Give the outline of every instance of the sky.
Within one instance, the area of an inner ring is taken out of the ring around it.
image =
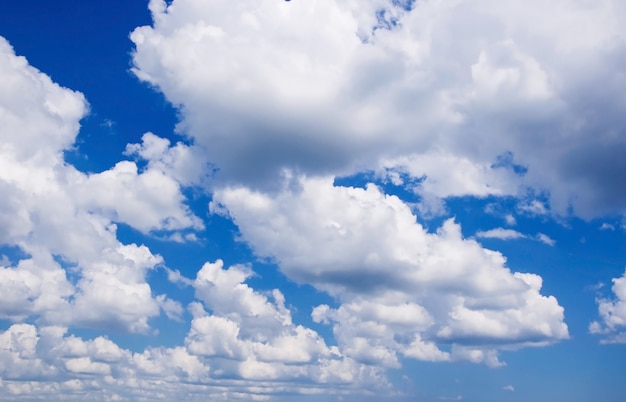
[[[626,399],[626,28],[626,3],[620,0],[291,0],[111,0],[107,2],[23,0],[2,5],[0,25],[0,400],[189,401],[523,401],[620,402]]]

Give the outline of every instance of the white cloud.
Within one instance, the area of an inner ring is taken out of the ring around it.
[[[107,400],[113,394],[124,400],[146,398],[199,400],[231,400],[235,399],[264,400],[278,392],[299,394],[368,393],[390,389],[380,367],[364,365],[343,354],[335,347],[328,347],[316,331],[291,323],[291,313],[285,306],[285,299],[279,291],[273,290],[271,301],[265,294],[253,290],[244,283],[252,272],[240,265],[224,269],[220,259],[214,263],[207,263],[199,272],[193,285],[205,304],[193,303],[189,306],[193,316],[184,345],[171,347],[151,347],[135,352],[122,348],[108,338],[101,336],[88,340],[67,333],[69,328],[58,326],[37,326],[30,324],[15,324],[0,333],[0,389],[5,395],[54,398],[79,399],[84,392],[94,393],[94,400]]]
[[[505,240],[517,239],[522,238],[526,238],[527,236],[515,230],[509,229],[500,228],[491,229],[486,231],[479,231],[476,233],[476,237],[481,238],[493,238]]]
[[[602,230],[606,230],[615,231],[615,226],[611,224],[604,222],[600,227],[599,229]]]
[[[407,184],[422,197],[422,210],[443,211],[446,197],[470,195],[475,197],[542,194],[546,200],[521,201],[518,212],[536,215],[573,212],[584,217],[625,210],[626,196],[618,180],[626,171],[622,156],[626,143],[613,129],[623,125],[624,85],[622,75],[623,4],[608,0],[584,4],[565,0],[551,3],[506,1],[415,2],[413,11],[392,6],[390,0],[308,2],[151,0],[154,26],[135,29],[134,73],[157,87],[182,111],[179,129],[194,145],[174,144],[149,132],[125,151],[140,162],[122,161],[104,171],[86,175],[64,162],[63,152],[71,148],[88,107],[83,95],[58,86],[16,54],[0,37],[0,194],[0,243],[18,247],[26,255],[15,263],[0,257],[0,317],[15,323],[0,334],[0,390],[6,395],[67,396],[81,401],[87,392],[96,399],[263,400],[278,389],[284,393],[359,392],[387,389],[384,368],[400,366],[403,357],[431,361],[467,361],[500,367],[499,350],[550,344],[569,337],[561,306],[554,297],[541,295],[542,279],[537,274],[510,272],[504,257],[462,236],[459,225],[448,219],[436,233],[428,233],[399,198],[386,195],[373,185],[360,189],[333,186],[333,177],[365,170],[383,170],[397,184]],[[182,304],[152,291],[146,276],[164,261],[145,246],[119,242],[115,222],[124,223],[144,233],[176,240],[193,240],[203,225],[185,203],[182,186],[206,185],[213,166],[217,167],[213,211],[231,215],[257,256],[274,260],[288,277],[332,294],[338,305],[315,307],[312,320],[331,326],[338,346],[329,346],[316,331],[294,323],[281,291],[260,292],[245,283],[252,273],[246,265],[224,268],[221,261],[205,264],[192,281],[168,269],[171,279],[192,286],[199,301],[188,306],[193,317],[183,345],[132,352],[101,336],[88,341],[67,333],[67,327],[101,328],[147,334],[151,319],[163,312],[174,320],[183,316]],[[614,299],[598,299],[600,319],[589,327],[609,342],[624,342],[626,278],[614,279]],[[374,12],[382,7],[398,21],[395,27],[380,27]],[[481,237],[519,238],[527,235],[499,227]],[[553,246],[554,240],[541,232],[532,238]],[[599,75],[612,85],[597,85]]]
[[[538,233],[534,236],[529,236],[515,230],[502,228],[495,228],[485,231],[478,231],[475,236],[478,238],[485,238],[506,240],[525,239],[532,239],[543,243],[550,246],[554,246],[557,242],[551,238],[543,233]]]
[[[511,226],[515,226],[517,224],[516,220],[514,216],[510,214],[506,214],[508,215],[505,215],[505,220],[507,224]]]
[[[411,11],[394,5],[391,0],[356,2],[278,2],[271,0],[235,3],[220,1],[206,3],[190,0],[150,1],[155,25],[137,28],[131,36],[136,48],[133,58],[136,76],[158,87],[172,103],[181,106],[183,120],[178,128],[206,148],[209,160],[219,166],[218,180],[268,188],[285,168],[313,175],[342,175],[384,166],[405,171],[423,180],[417,191],[441,197],[460,195],[525,195],[528,188],[537,194],[545,194],[554,213],[565,215],[571,211],[586,218],[613,212],[625,212],[626,194],[614,180],[626,171],[622,156],[626,143],[613,129],[622,126],[626,84],[620,78],[624,48],[618,44],[626,35],[621,19],[624,7],[619,1],[605,0],[582,4],[573,0],[562,0],[545,6],[544,2],[492,1],[414,2]],[[384,10],[388,22],[377,20],[376,11]],[[542,212],[538,204],[530,205],[533,212]],[[503,154],[512,156],[505,164],[500,159]],[[607,85],[597,85],[600,76]]]
[[[344,376],[349,375],[352,381],[372,381],[371,386],[381,386],[385,383],[371,376],[376,374],[375,369],[353,362],[351,353],[343,354],[333,347],[328,347],[322,337],[312,330],[292,323],[291,313],[285,306],[285,298],[279,290],[275,289],[271,292],[271,297],[254,290],[243,282],[252,274],[248,267],[234,266],[224,269],[222,260],[207,264],[199,271],[193,284],[197,296],[212,313],[208,313],[198,304],[191,305],[190,309],[194,317],[185,344],[192,354],[212,359],[214,368],[226,375],[232,375],[250,380],[279,380],[305,378],[318,382],[346,383]],[[340,375],[332,369],[337,365],[342,365],[348,371]]]
[[[314,310],[313,317],[318,322],[332,323],[341,351],[358,360],[393,367],[397,365],[397,354],[430,360],[448,360],[453,358],[437,348],[438,344],[473,346],[477,352],[485,345],[494,343],[516,347],[528,344],[546,344],[568,337],[567,327],[563,322],[563,311],[554,298],[540,295],[541,279],[538,275],[509,272],[502,254],[484,249],[472,239],[462,239],[458,225],[449,219],[435,234],[427,233],[407,206],[395,196],[384,195],[373,184],[364,189],[333,186],[331,178],[319,179],[293,178],[280,194],[269,195],[242,187],[224,189],[215,193],[211,210],[229,214],[240,228],[242,239],[248,242],[258,256],[275,260],[288,277],[299,282],[309,283],[333,295],[343,303],[337,310],[322,305]],[[466,357],[473,361],[491,361],[472,354],[457,353],[456,357]]]
[[[550,246],[554,246],[556,243],[556,241],[548,236],[542,233],[538,233],[535,237],[536,240],[541,242],[545,244]]]
[[[603,336],[602,343],[626,343],[626,273],[620,277],[613,279],[613,285],[611,289],[613,293],[613,298],[601,298],[597,299],[598,308],[600,320],[592,322],[589,327],[591,333]]]
[[[515,388],[511,385],[507,385],[502,388],[502,389],[506,391],[513,392],[515,391]]]
[[[533,216],[544,215],[549,214],[549,207],[543,202],[535,199],[533,200],[525,200],[519,203],[517,207],[518,212]]]
[[[162,262],[162,257],[153,254],[147,247],[122,243],[117,239],[115,221],[126,223],[142,231],[175,231],[201,229],[202,224],[185,205],[179,182],[168,174],[182,169],[167,169],[150,165],[141,173],[133,162],[120,162],[111,169],[92,174],[82,174],[64,161],[62,152],[71,148],[80,127],[79,121],[87,112],[87,103],[82,95],[57,85],[48,77],[30,66],[24,58],[16,56],[8,43],[0,37],[1,77],[0,114],[4,123],[0,128],[0,188],[3,194],[0,204],[0,244],[18,248],[23,256],[13,264],[4,259],[0,272],[2,299],[0,317],[17,322],[27,319],[39,319],[41,323],[95,327],[146,333],[150,328],[148,320],[160,314],[161,307],[170,316],[178,310],[176,305],[155,297],[146,279],[147,272]],[[161,148],[171,166],[184,159],[184,147]],[[82,359],[70,363],[69,368],[102,371],[104,367]],[[159,142],[155,137],[146,137],[146,141]]]

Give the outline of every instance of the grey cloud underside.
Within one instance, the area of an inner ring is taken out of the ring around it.
[[[491,8],[489,2],[417,2],[409,9],[386,2],[363,2],[357,9],[350,4],[291,4],[263,2],[244,8],[220,9],[220,2],[204,8],[188,0],[179,0],[167,8],[153,4],[155,26],[138,28],[131,36],[136,45],[134,60],[136,75],[158,87],[171,101],[183,107],[181,130],[201,144],[220,171],[215,180],[232,184],[237,182],[258,188],[269,187],[286,168],[310,175],[343,174],[378,168],[380,162],[410,155],[426,155],[444,151],[478,164],[495,163],[499,155],[512,152],[517,163],[528,168],[528,176],[518,179],[512,195],[524,194],[526,187],[550,193],[556,213],[566,214],[570,206],[583,217],[623,212],[626,200],[623,187],[611,179],[625,174],[621,154],[624,149],[624,81],[620,67],[626,55],[623,30],[619,17],[625,15],[623,5],[607,0],[596,8],[563,1],[552,4],[539,14],[540,4],[505,2]],[[372,32],[375,10],[386,9],[399,23]],[[589,29],[581,41],[576,26]],[[325,21],[321,30],[315,20]]]

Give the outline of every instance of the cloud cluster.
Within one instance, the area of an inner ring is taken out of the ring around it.
[[[253,273],[247,266],[235,266],[224,270],[221,261],[204,264],[193,281],[171,272],[171,280],[192,286],[198,299],[187,307],[193,316],[186,336],[176,347],[153,347],[137,351],[125,350],[104,336],[86,340],[72,334],[73,329],[88,328],[125,333],[149,334],[153,329],[150,320],[164,313],[169,319],[181,319],[184,313],[183,305],[163,294],[155,294],[147,279],[148,271],[164,265],[164,259],[143,245],[125,244],[117,238],[117,224],[124,224],[146,234],[182,239],[205,226],[186,205],[182,187],[202,184],[211,170],[196,147],[172,143],[151,133],[145,133],[140,144],[128,144],[126,154],[139,160],[119,162],[108,170],[86,175],[64,161],[63,152],[71,148],[79,129],[79,121],[89,110],[83,95],[59,86],[18,56],[4,39],[0,39],[1,77],[0,114],[7,123],[0,128],[0,186],[3,190],[0,232],[0,319],[9,321],[8,328],[0,332],[0,393],[14,399],[63,396],[63,400],[110,400],[152,398],[203,400],[264,399],[275,393],[366,393],[390,388],[380,367],[364,364],[342,353],[336,346],[329,346],[315,330],[294,324],[282,293],[277,288],[268,294],[255,291],[244,283]]]
[[[269,297],[250,288],[243,282],[252,274],[247,267],[237,265],[224,270],[222,260],[204,265],[193,281],[171,272],[173,280],[193,287],[199,301],[189,305],[193,318],[183,345],[172,347],[149,347],[142,351],[132,351],[121,348],[109,339],[101,336],[88,340],[69,334],[67,327],[47,325],[15,324],[0,334],[0,391],[15,398],[25,395],[53,396],[62,394],[65,400],[83,400],[87,394],[93,400],[167,399],[206,400],[208,395],[213,400],[265,400],[277,392],[310,394],[321,393],[333,394],[390,391],[388,383],[378,367],[365,365],[341,354],[337,347],[329,347],[315,331],[292,323],[290,311],[285,307],[285,298],[279,290],[274,289]]]
[[[150,329],[148,319],[160,315],[161,306],[172,305],[165,296],[153,295],[146,278],[146,272],[161,263],[163,259],[144,246],[121,243],[116,236],[116,223],[123,223],[143,232],[158,231],[172,232],[185,229],[201,228],[202,224],[185,205],[179,182],[162,169],[151,166],[140,172],[134,162],[121,162],[112,168],[98,173],[84,174],[64,162],[63,152],[71,148],[79,129],[79,121],[87,112],[88,107],[83,95],[54,84],[47,76],[28,65],[25,58],[16,56],[6,40],[0,39],[1,77],[0,114],[4,123],[0,129],[0,187],[2,191],[0,222],[0,244],[19,250],[16,257],[4,256],[0,268],[0,286],[4,300],[0,305],[0,318],[16,321],[33,318],[46,325],[71,325],[118,329],[123,331],[146,332]]]
[[[11,323],[0,335],[0,390],[11,397],[64,395],[68,399],[115,399],[264,400],[277,393],[291,394],[392,392],[384,370],[400,367],[405,359],[448,362],[460,360],[500,367],[499,351],[551,344],[570,337],[562,309],[555,297],[542,294],[542,278],[536,274],[510,271],[504,256],[462,236],[460,226],[450,218],[434,233],[421,226],[407,203],[372,184],[359,188],[334,185],[335,178],[367,171],[420,195],[422,210],[438,213],[447,197],[524,196],[517,209],[529,214],[575,214],[584,218],[626,211],[626,189],[620,179],[626,175],[623,108],[626,104],[624,6],[619,0],[538,2],[470,0],[401,2],[394,0],[304,1],[150,0],[153,24],[133,30],[133,73],[158,89],[181,111],[178,129],[193,145],[175,143],[147,132],[140,143],[126,146],[126,159],[99,173],[82,173],[64,161],[63,153],[71,148],[89,106],[81,94],[56,85],[0,39],[0,298],[0,318]],[[259,291],[245,283],[254,274],[248,265],[223,266],[222,260],[206,263],[192,280],[168,269],[171,281],[193,289],[196,300],[186,307],[192,318],[179,346],[126,350],[105,337],[83,339],[70,333],[76,327],[149,334],[152,320],[162,314],[177,320],[186,314],[184,306],[164,294],[156,294],[147,280],[149,271],[165,265],[163,258],[145,246],[119,241],[116,224],[124,224],[141,233],[179,241],[192,238],[205,224],[187,205],[183,189],[199,184],[212,193],[211,212],[232,219],[257,257],[273,261],[289,279],[329,294],[334,302],[313,307],[312,321],[332,328],[333,342],[294,320],[281,290]],[[589,328],[612,342],[623,342],[626,278],[614,279],[614,299],[598,299],[601,319]],[[528,237],[514,230],[498,228],[475,236],[508,239]],[[555,241],[540,232],[533,239],[552,245]]]

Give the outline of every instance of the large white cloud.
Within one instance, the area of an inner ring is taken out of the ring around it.
[[[499,253],[482,248],[476,241],[462,238],[459,225],[448,219],[436,233],[428,233],[416,220],[409,207],[396,197],[385,195],[372,184],[365,189],[334,186],[332,178],[315,179],[291,178],[291,183],[278,194],[271,195],[240,187],[223,189],[215,192],[212,211],[230,215],[240,228],[242,239],[249,243],[258,256],[274,259],[288,277],[298,282],[309,283],[335,296],[342,304],[337,310],[324,305],[316,308],[312,316],[317,322],[334,322],[334,332],[343,352],[361,361],[390,366],[397,366],[397,354],[428,360],[448,360],[463,356],[459,351],[469,348],[488,351],[503,347],[516,347],[551,343],[568,337],[567,327],[563,321],[563,309],[554,297],[541,295],[542,278],[532,273],[513,273],[505,266],[505,258]],[[451,353],[438,349],[437,345],[452,346]]]
[[[389,0],[357,2],[327,1],[286,2],[269,0],[251,2],[176,0],[167,4],[162,0],[150,1],[155,25],[137,28],[133,33],[135,74],[156,86],[183,111],[180,129],[206,147],[209,158],[220,168],[219,179],[269,187],[285,166],[311,174],[329,173],[340,174],[384,166],[427,179],[417,191],[430,196],[522,194],[527,186],[549,192],[553,211],[566,215],[571,204],[575,213],[585,217],[611,212],[625,212],[626,194],[622,185],[613,179],[626,174],[622,156],[626,143],[619,133],[625,122],[621,112],[626,102],[621,63],[626,54],[625,5],[617,0],[586,2],[563,0],[546,5],[540,1],[418,1],[408,10]],[[509,164],[498,163],[501,155],[511,155]],[[526,167],[526,175],[514,172],[517,165]]]

